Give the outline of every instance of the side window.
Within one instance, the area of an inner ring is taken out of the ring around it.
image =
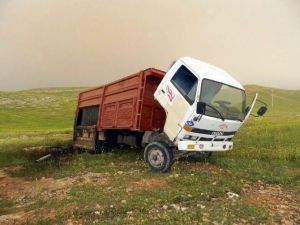
[[[171,80],[172,83],[178,90],[182,95],[188,102],[190,105],[194,103],[196,94],[198,81],[197,77],[184,66],[181,66],[177,71]]]

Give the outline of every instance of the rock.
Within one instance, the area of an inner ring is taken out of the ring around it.
[[[110,208],[114,208],[114,206],[112,205],[110,205]]]
[[[187,210],[189,208],[186,207],[182,207],[179,209],[183,212]]]
[[[126,204],[128,202],[126,200],[122,200],[121,202],[122,204]]]
[[[100,209],[102,207],[98,204],[96,204],[95,207],[96,209]]]
[[[239,220],[244,224],[248,223],[247,222],[247,220],[242,218],[242,219]]]
[[[201,204],[197,204],[197,207],[201,207],[199,208],[204,209],[205,207],[205,206]]]
[[[168,206],[167,205],[163,205],[162,209],[163,208],[165,210],[169,209],[168,208]]]
[[[247,183],[245,183],[244,186],[246,188],[250,188],[251,186]]]
[[[95,211],[94,214],[96,215],[100,215],[101,214],[100,211]]]
[[[194,197],[190,194],[186,195],[190,198]]]
[[[177,211],[179,211],[180,210],[180,206],[175,204],[171,204],[170,206],[172,207]]]
[[[207,218],[203,218],[203,220],[202,218],[203,222],[207,223],[207,224],[211,221]]]
[[[239,197],[239,195],[233,192],[228,192],[226,193],[229,199],[234,199]]]

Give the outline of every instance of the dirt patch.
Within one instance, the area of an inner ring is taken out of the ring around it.
[[[7,173],[0,181],[0,197],[6,199],[11,200],[15,200],[18,202],[24,202],[24,200],[32,198],[47,189],[50,192],[56,192],[61,190],[71,185],[75,181],[71,178],[65,178],[56,180],[52,178],[44,178],[37,180],[30,181],[23,178],[17,177],[10,177]],[[2,175],[6,174],[1,171]]]
[[[109,177],[109,173],[95,173],[89,172],[82,175],[76,177],[74,178],[82,184],[91,183],[95,183],[101,185],[105,185],[110,183],[111,179]]]
[[[40,193],[44,194],[45,193],[51,194],[49,197],[53,198],[54,197],[61,199],[65,197],[68,191],[71,186],[79,186],[88,183],[95,183],[101,185],[109,183],[110,181],[107,174],[99,173],[91,173],[91,172],[77,176],[73,177],[69,177],[60,179],[47,178],[43,178],[35,180],[27,180],[21,177],[12,177],[4,170],[0,170],[0,197],[5,199],[12,200],[23,201],[21,200],[32,198]]]
[[[24,209],[35,202],[38,195],[42,200],[54,199],[59,199],[59,200],[68,198],[69,192],[72,187],[80,186],[89,183],[94,183],[98,185],[104,185],[109,183],[111,181],[107,173],[95,173],[89,172],[78,176],[59,179],[47,178],[43,178],[35,180],[27,180],[21,177],[11,177],[8,172],[9,168],[4,169],[0,169],[0,199],[10,200],[15,202],[14,207],[10,211],[10,212],[14,211],[15,213],[4,215],[0,215],[0,224],[17,224],[35,223],[42,219],[50,219],[55,218],[57,212],[53,209],[41,210],[42,209],[26,211]]]
[[[268,209],[269,214],[271,217],[272,224],[286,224],[290,225],[295,224],[300,224],[300,198],[298,194],[285,190],[279,185],[273,185],[258,183],[259,184],[245,185],[244,192],[247,196],[247,202],[251,204],[264,207]]]
[[[138,181],[134,182],[133,181],[130,185],[129,184],[130,188],[136,189],[151,190],[156,190],[156,188],[160,188],[165,187],[167,186],[167,182],[161,178],[151,178],[149,179],[142,179]]]
[[[0,224],[3,225],[9,225],[14,224],[12,225],[30,224],[34,224],[43,219],[54,219],[56,215],[56,214],[55,210],[51,209],[47,210],[42,210],[37,213],[33,210],[25,212],[26,211],[21,211],[16,213],[5,215],[0,216]]]

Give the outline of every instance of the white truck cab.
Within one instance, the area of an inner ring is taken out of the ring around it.
[[[164,128],[164,133],[179,151],[200,152],[227,151],[233,149],[233,144],[232,139],[238,130],[248,118],[252,110],[257,99],[258,94],[256,94],[250,106],[246,107],[246,96],[244,87],[224,70],[204,62],[188,57],[183,57],[176,61],[171,67],[157,88],[154,94],[155,98],[165,110],[166,114],[166,120]],[[151,165],[151,158],[152,163],[159,159],[161,167],[157,170],[163,172],[168,170],[167,166],[163,167],[163,160],[169,155],[160,154],[156,151],[156,155],[149,155],[149,151],[146,147],[144,156],[146,160],[155,171],[155,165]],[[258,115],[262,116],[268,109],[264,106],[258,111]],[[151,144],[147,147],[151,149]],[[156,150],[159,149],[156,145]]]

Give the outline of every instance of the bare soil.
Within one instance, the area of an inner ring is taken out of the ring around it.
[[[167,182],[161,178],[152,178],[148,179],[142,179],[136,182],[131,183],[129,186],[135,189],[141,189],[149,191],[151,190],[153,191],[154,189],[154,192],[156,188],[160,188],[165,187],[167,186]]]
[[[300,224],[300,198],[298,194],[284,189],[279,185],[258,183],[257,184],[245,185],[244,192],[247,197],[247,202],[254,205],[261,206],[265,207],[267,209],[272,220],[272,224],[278,224],[295,225]]]
[[[95,183],[99,185],[104,185],[110,182],[108,174],[102,173],[86,173],[79,176],[59,179],[47,178],[43,178],[36,180],[27,180],[21,177],[11,177],[8,172],[8,168],[4,169],[0,169],[0,199],[14,201],[14,212],[10,212],[5,215],[0,215],[0,224],[2,225],[34,223],[42,219],[48,219],[55,218],[56,214],[55,210],[43,210],[39,209],[38,212],[35,210],[26,210],[26,207],[32,205],[36,200],[36,196],[40,196],[42,200],[52,199],[63,199],[67,198],[71,187],[74,186],[78,186],[89,183]]]
[[[66,199],[68,198],[71,187],[78,186],[85,184],[91,183],[99,185],[107,185],[111,183],[109,173],[95,173],[89,172],[77,176],[58,179],[48,178],[43,178],[35,180],[30,180],[20,177],[11,177],[9,171],[17,168],[0,169],[0,199],[14,202],[14,206],[2,215],[0,215],[0,224],[7,225],[14,224],[18,225],[27,223],[32,224],[36,223],[42,219],[54,219],[57,214],[56,209],[34,209],[30,206],[36,202],[38,198],[43,200],[54,199]],[[251,184],[245,184],[242,195],[243,197],[242,201],[259,207],[263,207],[267,209],[271,218],[271,224],[277,224],[295,225],[300,224],[300,196],[296,193],[288,190],[279,185],[271,184],[265,184],[261,182]],[[151,178],[143,178],[137,181],[132,182],[127,185],[126,191],[130,192],[134,190],[142,190],[151,191],[162,188],[167,188],[168,184],[164,177],[153,177]],[[186,165],[191,169],[204,169],[216,173],[222,170],[210,164],[195,164],[191,163]],[[71,212],[77,207],[74,205],[70,205],[62,209],[67,212]],[[65,224],[80,224],[79,221],[68,220]],[[120,174],[125,172],[118,171]]]

